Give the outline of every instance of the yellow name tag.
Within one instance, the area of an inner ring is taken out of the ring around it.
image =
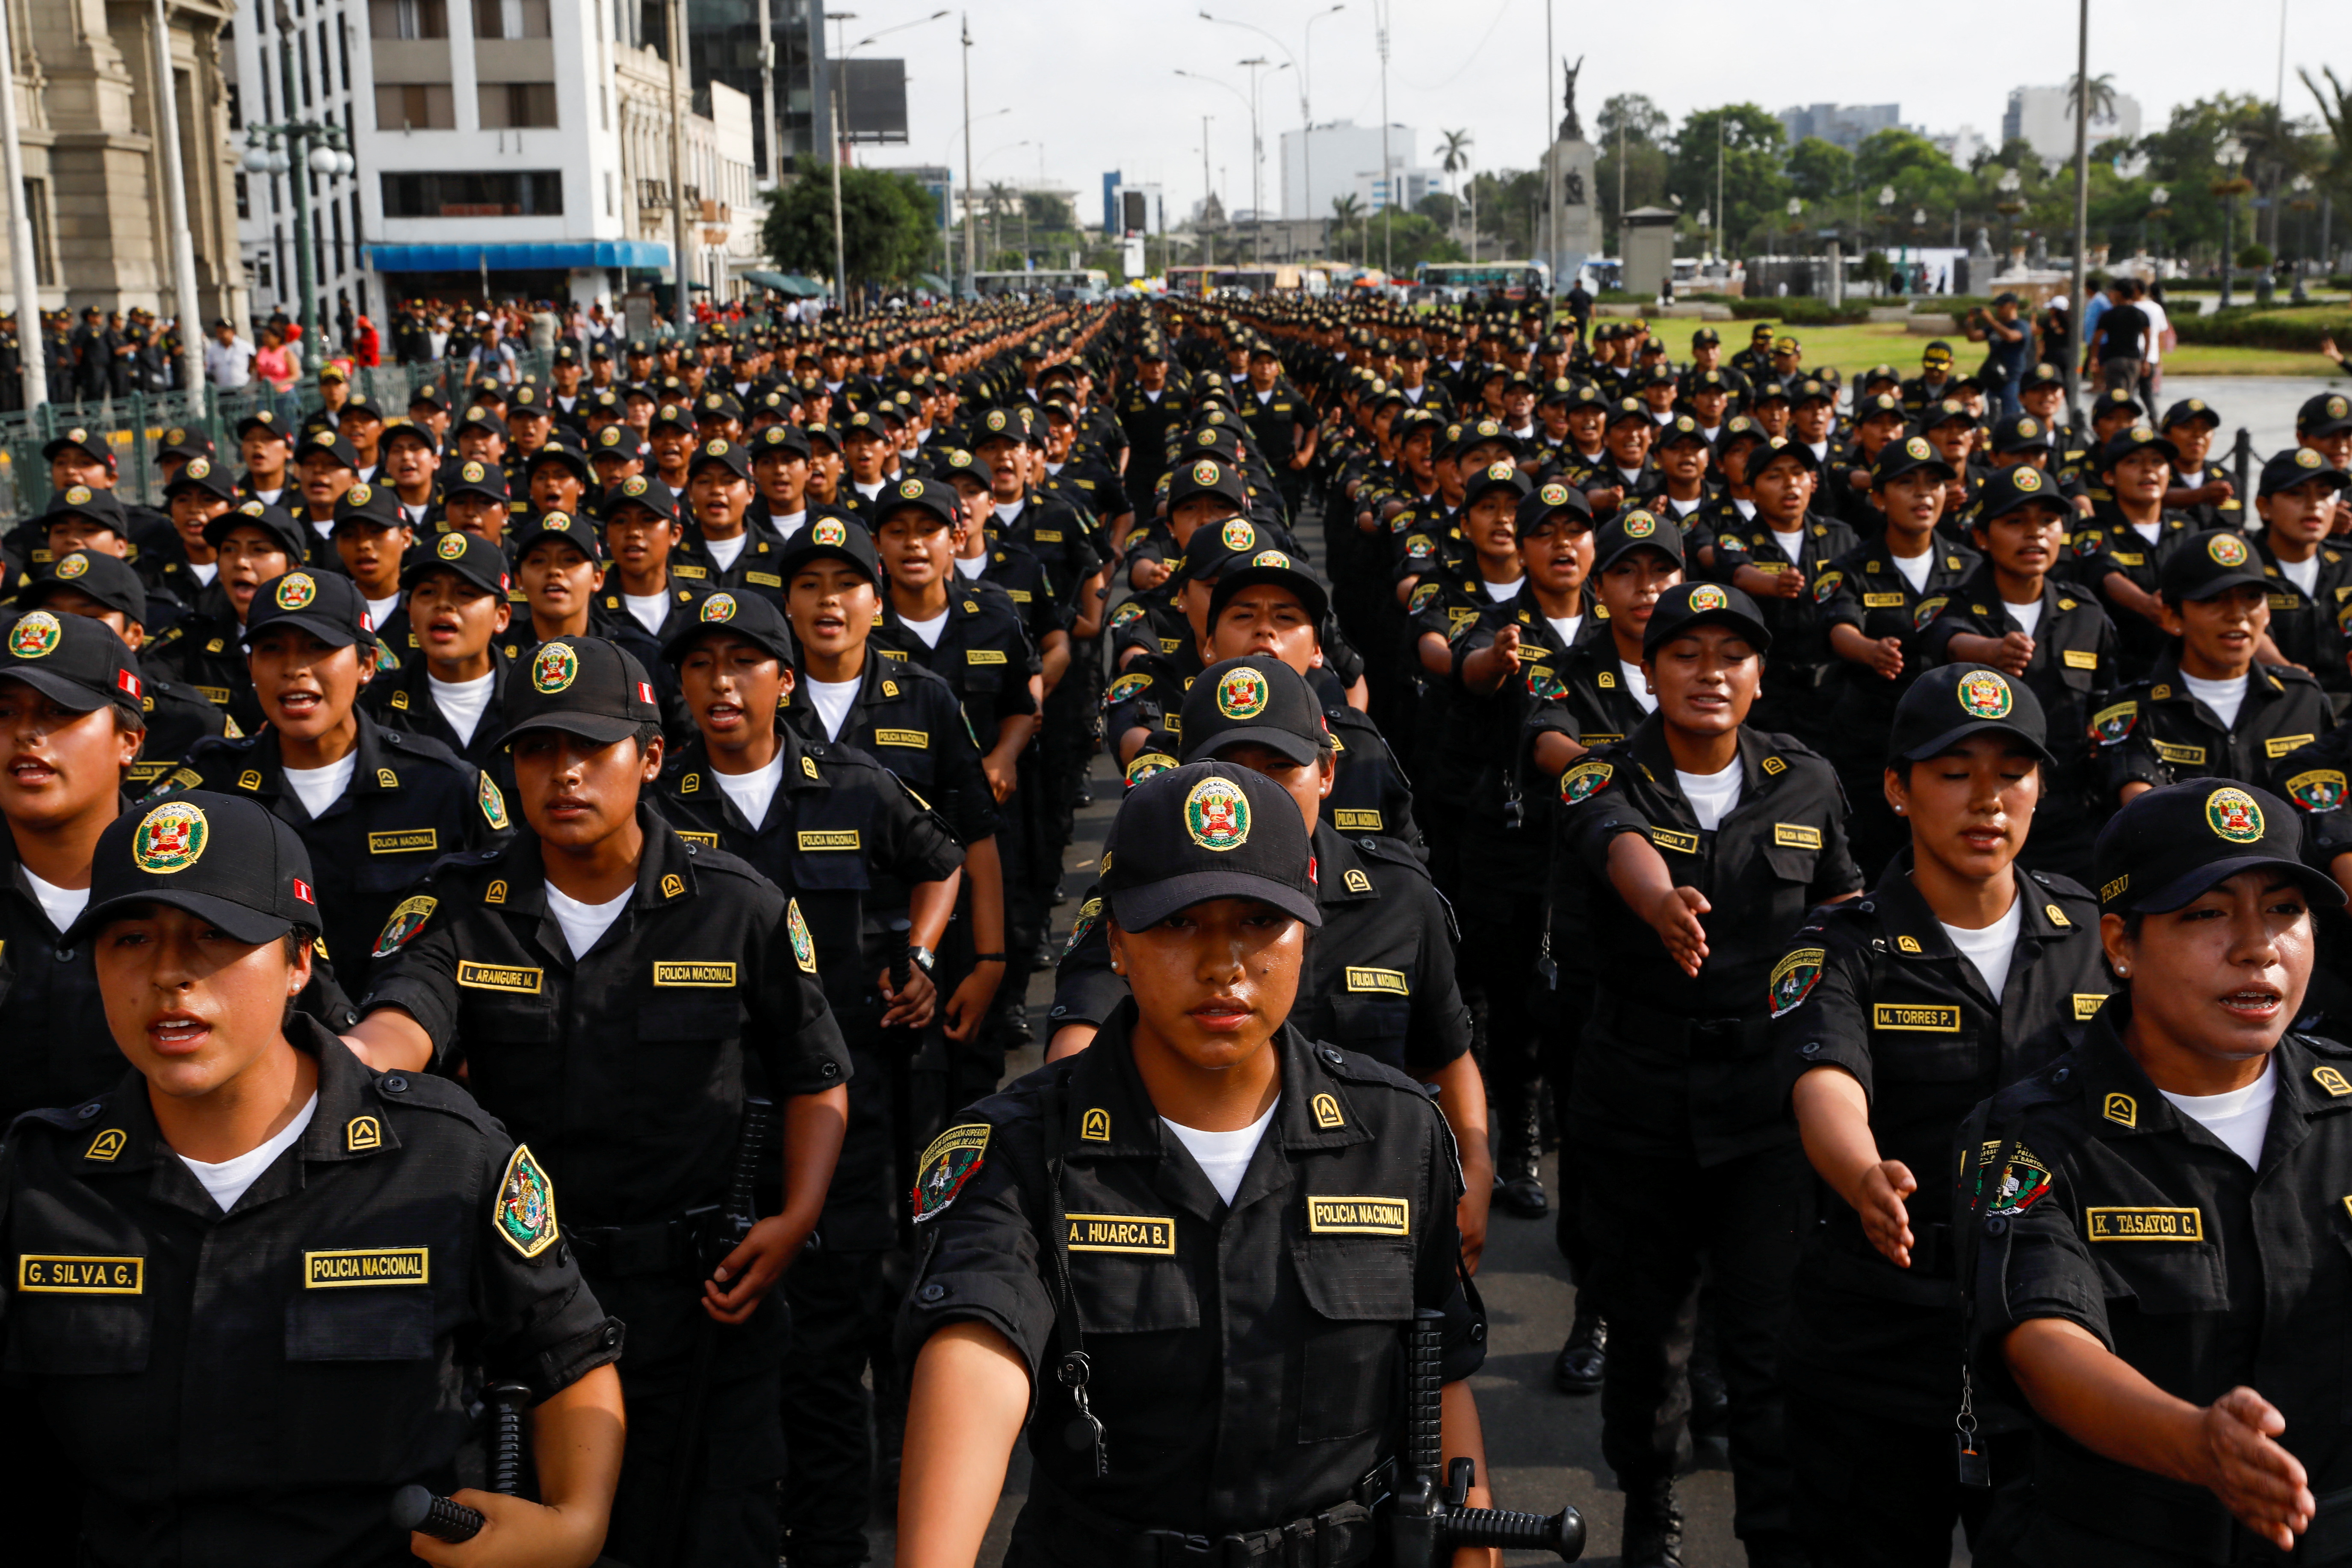
[[[1081,1214],[1068,1214],[1066,1247],[1069,1251],[1129,1253],[1173,1257],[1176,1250],[1173,1217]]]
[[[143,1293],[143,1258],[35,1255],[20,1255],[16,1289],[26,1293],[58,1293],[133,1295]]]
[[[230,688],[202,685],[197,685],[194,689],[200,696],[218,706],[227,706],[231,700],[232,695]]]
[[[462,987],[537,995],[542,990],[543,970],[540,968],[496,965],[461,960],[457,969],[457,983]]]
[[[1777,574],[1787,569],[1787,563],[1782,562],[1752,560],[1739,563],[1751,567],[1755,570],[1769,574]]]
[[[679,838],[688,842],[702,847],[715,848],[719,847],[719,840],[717,833],[676,830]]]
[[[1776,823],[1774,828],[1774,841],[1777,846],[1820,849],[1822,845],[1821,829],[1810,826]]]
[[[2205,764],[2207,754],[2204,747],[2176,744],[2156,740],[2153,746],[2160,760],[2174,764],[2200,766]]]
[[[2072,994],[2074,1016],[2076,1021],[2087,1021],[2095,1016],[2108,998],[2108,994]]]
[[[2274,760],[2284,757],[2304,745],[2311,743],[2316,737],[2313,734],[2305,734],[2277,737],[2265,741],[2264,745],[2266,756]]]
[[[2110,558],[2118,564],[2128,567],[2138,567],[2144,565],[2146,558],[2144,553],[2136,552],[2110,552]]]
[[[2193,1207],[2094,1207],[2084,1209],[2085,1237],[2092,1242],[2136,1241],[2204,1242],[2200,1210]]]
[[[780,574],[758,572],[746,572],[745,576],[746,584],[777,588],[782,587],[782,580]]]
[[[803,851],[856,851],[861,847],[860,833],[856,830],[822,831],[803,830],[797,834],[798,847]]]
[[[1410,1235],[1410,1201],[1405,1199],[1373,1196],[1308,1196],[1307,1201],[1308,1229],[1313,1233],[1372,1235],[1403,1237]]]
[[[1649,837],[1661,847],[1694,854],[1697,852],[1700,841],[1699,835],[1654,827],[1649,830]]]
[[[383,854],[436,850],[437,847],[437,832],[431,828],[370,833],[367,838],[370,854]]]
[[[875,735],[877,744],[919,749],[927,749],[929,742],[928,731],[893,729],[877,729]]]
[[[1379,832],[1383,830],[1383,816],[1379,810],[1357,808],[1341,808],[1333,813],[1335,826],[1342,831],[1352,830]]]
[[[1377,993],[1402,995],[1410,995],[1410,985],[1406,975],[1401,971],[1376,967],[1349,966],[1346,971],[1346,986],[1350,993]]]
[[[737,965],[731,962],[683,961],[679,962],[656,962],[653,967],[653,984],[657,987],[733,987],[737,982]]]
[[[1905,596],[1901,592],[1867,594],[1864,595],[1864,603],[1866,608],[1902,608],[1905,603]]]
[[[1875,1004],[1874,1007],[1873,1027],[1885,1030],[1958,1033],[1961,1026],[1961,1009],[1955,1005]]]
[[[390,1285],[423,1284],[429,1283],[429,1248],[406,1248],[309,1251],[303,1254],[305,1289],[331,1289]]]
[[[1002,666],[1007,664],[1007,656],[999,649],[967,649],[967,661],[969,665],[982,665]]]
[[[2082,669],[2092,669],[2096,668],[2097,657],[2095,650],[2082,650],[2067,649],[2061,652],[2064,668]]]
[[[160,759],[152,762],[134,762],[130,771],[130,776],[134,783],[151,784],[173,769],[175,763],[170,759]]]
[[[1054,543],[1065,542],[1065,533],[1059,531],[1050,531],[1039,530],[1033,532],[1032,537],[1034,542]]]
[[[668,571],[680,577],[698,580],[707,578],[709,574],[706,568],[672,562],[668,563]]]

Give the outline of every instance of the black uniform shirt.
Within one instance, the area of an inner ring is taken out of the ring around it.
[[[2149,595],[2158,593],[2163,563],[2196,535],[2195,524],[2184,515],[2167,511],[2159,518],[2158,537],[2152,543],[2132,525],[2119,520],[2078,530],[2071,538],[2072,562],[2063,568],[2087,591],[2099,596],[2120,632],[2124,675],[2133,679],[2147,671],[2163,653],[2168,639],[2162,628],[2143,615],[2123,608],[2110,599],[2106,581],[2111,574],[2119,574]]]
[[[243,642],[243,630],[217,578],[198,595],[194,609],[154,637],[142,652],[142,668],[156,668],[203,699],[226,710],[240,732],[251,733],[266,721],[254,693]]]
[[[2044,791],[2060,790],[2072,799],[2089,788],[2093,746],[2090,720],[2101,695],[2118,684],[2119,636],[2095,596],[2045,577],[2039,620],[2031,634],[2035,647],[2021,679],[2041,702],[2047,724],[2048,748],[2060,764]],[[1956,633],[1998,639],[2025,630],[2006,604],[1989,567],[1981,567],[1951,594],[1919,641],[1925,663],[1955,662],[1948,647]]]
[[[645,848],[630,901],[585,957],[575,957],[549,905],[539,837],[524,828],[504,848],[445,858],[385,928],[375,946],[383,960],[363,1010],[399,1006],[431,1035],[438,1065],[466,1064],[473,1091],[535,1149],[566,1188],[572,1218],[598,1226],[667,1220],[722,1198],[743,1098],[747,1053],[758,1056],[773,1098],[818,1093],[848,1081],[847,1055],[816,976],[815,952],[801,913],[772,885],[735,857],[688,844],[641,804]]]
[[[885,657],[878,647],[869,647],[857,691],[834,741],[871,755],[938,811],[965,847],[995,834],[1000,821],[998,807],[982,765],[982,753],[953,689],[926,668]],[[803,668],[780,710],[804,740],[825,742],[823,719],[805,693],[809,678]]]
[[[1895,679],[1886,679],[1873,668],[1841,657],[1835,660],[1843,680],[1832,711],[1832,727],[1839,736],[1875,756],[1903,694],[1926,666],[1924,634],[1981,562],[1976,552],[1931,537],[1928,567],[1923,585],[1916,589],[1898,565],[1882,536],[1842,557],[1809,585],[1821,608],[1823,628],[1846,624],[1873,642],[1893,637],[1900,642],[1905,663]]]
[[[1976,1104],[2047,1062],[2026,1047],[2047,1026],[2084,1021],[2105,1002],[2112,986],[2099,945],[2096,901],[2080,885],[2053,874],[2019,872],[2020,928],[2001,994],[1992,995],[1977,966],[1958,951],[1911,880],[1912,850],[1899,852],[1864,899],[1829,907],[1793,937],[1770,980],[1769,1036],[1783,1095],[1812,1068],[1843,1068],[1863,1087],[1881,1159],[1902,1161],[1920,1184],[1905,1205],[1915,1240],[1909,1270],[1898,1269],[1872,1247],[1854,1211],[1833,1194],[1821,1198],[1822,1223],[1807,1237],[1788,1342],[1809,1384],[1837,1402],[1904,1420],[1942,1422],[1958,1406],[1958,1332],[1948,1170],[1955,1131]]]
[[[520,641],[493,645],[489,650],[492,681],[491,692],[469,738],[462,741],[434,697],[426,661],[420,654],[397,671],[382,673],[366,687],[362,700],[371,714],[390,730],[431,740],[492,777],[503,790],[512,784],[511,762],[506,748],[497,743],[503,731],[504,695],[513,662],[520,651]],[[520,617],[527,628],[530,619],[526,607]]]
[[[2263,537],[2251,541],[2268,581],[2269,636],[2285,659],[2306,668],[2326,691],[2352,693],[2352,667],[2347,667],[2347,637],[2339,628],[2346,611],[2352,606],[2352,553],[2324,546],[2316,552],[2314,590],[2306,595],[2289,577]]]
[[[1780,536],[1759,513],[1740,528],[1727,523],[1715,541],[1715,579],[1728,584],[1743,564],[1774,576],[1794,565],[1802,572],[1806,589],[1793,599],[1757,595],[1756,600],[1773,641],[1766,679],[1768,688],[1796,690],[1809,684],[1814,671],[1829,666],[1833,658],[1827,643],[1827,599],[1819,593],[1820,584],[1837,561],[1857,548],[1857,536],[1844,522],[1808,513],[1801,530],[1800,548],[1793,561],[1782,546]]]
[[[373,1074],[315,1021],[298,1019],[289,1037],[320,1061],[313,1119],[226,1215],[157,1131],[144,1079],[133,1072],[99,1100],[21,1119],[8,1135],[0,1331],[8,1380],[29,1386],[54,1441],[88,1489],[81,1523],[89,1561],[112,1565],[368,1564],[410,1563],[407,1537],[385,1523],[385,1499],[400,1484],[455,1487],[458,1450],[472,1430],[473,1367],[525,1383],[542,1399],[621,1355],[622,1328],[602,1311],[555,1229],[556,1194],[503,1128],[457,1085],[421,1074]]]
[[[2147,679],[2116,690],[2111,702],[2094,715],[2093,727],[2102,745],[2103,785],[2109,798],[2127,781],[2160,785],[2206,778],[2227,778],[2266,787],[2285,757],[2336,728],[2331,703],[2309,676],[2295,668],[2256,663],[2250,670],[2235,722],[2228,725],[2189,689],[2179,669],[2176,652],[2168,649],[2160,657]]]
[[[1485,1331],[1459,1283],[1454,1206],[1462,1187],[1452,1138],[1422,1087],[1364,1057],[1312,1042],[1294,1026],[1277,1035],[1282,1086],[1270,1123],[1228,1205],[1158,1115],[1131,1058],[1132,1005],[1116,1011],[1088,1050],[1037,1070],[978,1104],[927,1152],[918,1209],[924,1249],[904,1329],[913,1343],[955,1320],[981,1321],[1005,1336],[1027,1362],[1036,1398],[1030,1448],[1042,1482],[1118,1521],[1211,1535],[1279,1526],[1348,1499],[1357,1480],[1399,1447],[1403,1335],[1419,1307],[1446,1311],[1444,1379],[1465,1378],[1483,1362]],[[1056,1215],[1067,1227],[1066,1266],[1090,1372],[1089,1405],[1106,1428],[1107,1479],[1062,1440],[1075,1406],[1052,1370],[1074,1337],[1055,1310],[1054,1232]]]
[[[1561,775],[1555,854],[1577,858],[1586,870],[1594,971],[1601,979],[1593,1016],[1622,1049],[1585,1052],[1578,1067],[1578,1095],[1604,1113],[1607,1135],[1643,1146],[1684,1147],[1694,1139],[1707,1163],[1783,1139],[1788,1130],[1774,1110],[1759,1000],[1790,938],[1813,906],[1859,890],[1864,882],[1846,848],[1844,798],[1829,763],[1789,737],[1742,729],[1738,739],[1743,793],[1715,830],[1703,830],[1678,783],[1661,722],[1654,714],[1624,742],[1600,748]],[[1659,852],[1675,885],[1697,888],[1713,907],[1702,919],[1711,951],[1696,979],[1683,973],[1650,925],[1625,908],[1606,871],[1610,845],[1622,833],[1643,834]],[[1639,1015],[1708,1026],[1715,1037],[1702,1047],[1685,1038],[1694,1030],[1662,1030]]]
[[[247,739],[204,742],[168,779],[163,795],[197,789],[257,799],[294,827],[310,855],[321,894],[322,945],[352,994],[362,994],[368,983],[376,935],[408,892],[425,877],[439,857],[502,844],[511,829],[504,796],[488,775],[430,739],[385,729],[361,710],[352,780],[341,796],[315,818],[286,780],[278,734],[268,728]]]
[[[697,591],[726,590],[756,594],[782,609],[786,587],[777,563],[787,546],[785,540],[757,514],[744,518],[740,544],[731,564],[722,567],[697,521],[686,521],[682,539],[668,558],[667,570],[683,584]]]
[[[2344,1421],[2352,1379],[2342,1353],[2352,1290],[2352,1051],[2330,1040],[2290,1032],[2271,1055],[2276,1092],[2257,1170],[2163,1097],[2122,1044],[2130,1001],[2116,997],[2084,1027],[2080,1047],[1979,1107],[1960,1131],[1958,1202],[1973,1204],[1973,1266],[1961,1275],[1974,1305],[1973,1374],[1979,1389],[2013,1390],[2000,1345],[2016,1326],[2040,1317],[2074,1321],[2168,1394],[2200,1405],[2242,1384],[2254,1388],[2284,1415],[2284,1443],[2307,1469],[2312,1493],[2331,1500],[2352,1486],[2352,1430]],[[2033,1487],[2022,1494],[2019,1561],[2139,1568],[2284,1561],[2253,1544],[2210,1491],[2103,1459],[2037,1420]],[[2342,1503],[2326,1503],[2298,1560],[2341,1562]],[[2323,1529],[2338,1543],[2324,1554],[2310,1548]]]
[[[139,669],[142,685],[142,707],[146,724],[140,752],[130,769],[125,782],[136,791],[157,786],[167,774],[181,767],[194,748],[204,741],[239,734],[227,712],[176,682],[148,674],[144,666]]]
[[[1339,1039],[1384,1065],[1425,1080],[1460,1057],[1469,1047],[1469,1019],[1455,980],[1455,931],[1453,912],[1410,847],[1377,835],[1345,835],[1320,819],[1312,837],[1318,901],[1325,924],[1308,935],[1307,963],[1293,1018],[1314,1037]],[[1099,884],[1086,892],[1056,972],[1052,1024],[1101,1023],[1130,994],[1125,979],[1111,971]]]
[[[1004,720],[1038,714],[1040,708],[1031,690],[1030,678],[1042,674],[1042,661],[1024,629],[1019,608],[1003,591],[989,584],[960,581],[950,584],[944,622],[934,643],[927,643],[907,625],[886,595],[868,648],[890,662],[918,665],[937,675],[956,691],[974,738],[984,753],[994,748]]]

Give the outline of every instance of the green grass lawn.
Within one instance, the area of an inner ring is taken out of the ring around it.
[[[1903,322],[1884,322],[1827,327],[1790,326],[1786,332],[1801,341],[1807,367],[1834,366],[1848,378],[1879,362],[1892,363],[1906,375],[1918,374],[1922,352],[1930,339],[1909,334]],[[2329,375],[2341,374],[2332,362],[2318,354],[2227,346],[2180,345],[2165,357],[2165,371],[2177,375]],[[1677,361],[1687,358],[1689,335],[1698,323],[1660,317],[1651,322]],[[1750,322],[1711,323],[1723,334],[1727,349],[1744,345]],[[1982,350],[1956,333],[1949,338],[1963,366],[1980,363]]]

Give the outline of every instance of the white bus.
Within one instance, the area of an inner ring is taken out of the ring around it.
[[[1017,297],[1039,300],[1089,301],[1107,298],[1108,288],[1108,273],[1100,268],[1002,271],[979,271],[971,275],[974,293],[981,298]]]
[[[1444,290],[1451,299],[1484,297],[1499,290],[1504,298],[1517,300],[1544,297],[1549,291],[1549,268],[1538,261],[1504,261],[1485,262],[1421,262],[1415,269],[1416,287]]]

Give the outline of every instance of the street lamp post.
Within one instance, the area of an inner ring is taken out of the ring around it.
[[[1883,184],[1875,198],[1879,210],[1879,217],[1882,227],[1886,233],[1887,243],[1891,244],[1894,217],[1893,210],[1897,195],[1891,184]]]
[[[1200,18],[1216,24],[1242,27],[1260,35],[1283,51],[1294,72],[1298,84],[1302,131],[1302,215],[1311,218],[1315,215],[1311,178],[1311,111],[1310,96],[1311,39],[1313,25],[1346,8],[1345,0],[1340,0],[1307,18],[1302,28],[1302,47],[1300,55],[1293,55],[1280,37],[1252,23],[1215,16],[1203,7],[1199,12]]]
[[[838,88],[829,94],[833,135],[832,189],[835,260],[835,310],[846,311],[845,245],[842,208],[841,171],[847,146],[846,117],[842,104],[843,93]],[[951,14],[943,8],[926,16],[882,29],[854,45],[836,48],[835,64],[845,64],[850,56],[891,33],[937,21]],[[856,13],[825,12],[825,19],[840,23],[856,17]]]
[[[2149,236],[2149,224],[2169,216],[2168,205],[2170,194],[2168,188],[2158,184],[2148,193],[2150,205],[2142,220],[2142,249],[2153,258],[2157,253]]]
[[[1260,72],[1269,62],[1261,55],[1236,62],[1250,71],[1249,99],[1251,112],[1253,199],[1253,262],[1263,264],[1263,195],[1262,188],[1263,153],[1260,110]]]
[[[2234,268],[2234,211],[2236,196],[2248,185],[2238,170],[2245,156],[2244,145],[2235,134],[2225,134],[2217,145],[2217,157],[2225,175],[2212,186],[2215,195],[2221,198],[2224,229],[2219,302],[2219,309],[2227,310],[2232,303],[2232,282]]]
[[[2298,215],[2296,256],[2294,261],[2292,299],[2299,304],[2306,300],[2305,278],[2308,234],[2308,214],[2316,206],[2309,195],[2315,185],[2307,174],[2297,173],[2289,185],[2293,195],[2289,205]]]
[[[21,361],[24,405],[27,412],[49,402],[46,361],[46,336],[40,316],[37,265],[26,193],[16,110],[14,52],[8,7],[0,4],[0,179],[5,177],[15,303]]]
[[[1010,105],[975,117],[969,115],[967,97],[967,112],[964,125],[950,140],[950,146],[959,138],[962,140],[966,179],[962,194],[963,219],[962,245],[964,258],[961,295],[970,299],[971,291],[971,276],[975,269],[976,234],[974,230],[977,188],[973,182],[972,142],[970,133],[971,125],[1013,112]]]
[[[320,356],[315,297],[314,237],[310,217],[309,175],[313,172],[331,176],[350,174],[355,167],[342,127],[332,121],[289,119],[274,123],[247,125],[243,165],[248,173],[287,174],[290,186],[299,320],[303,336],[305,363],[314,374]],[[283,105],[297,102],[293,18],[284,0],[278,0],[277,23]]]

